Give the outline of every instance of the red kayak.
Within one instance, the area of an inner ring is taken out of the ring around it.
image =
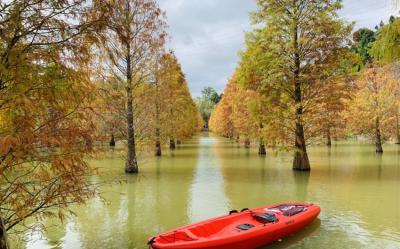
[[[281,204],[277,204],[251,210],[244,208],[241,212],[231,211],[230,214],[190,225],[179,228],[159,235],[150,239],[148,243],[153,249],[194,249],[198,248],[207,249],[254,249],[281,239],[302,229],[316,219],[320,212],[320,207],[309,203],[285,203]]]

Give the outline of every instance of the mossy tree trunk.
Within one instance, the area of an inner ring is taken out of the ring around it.
[[[304,130],[303,125],[299,124],[296,124],[296,131],[295,150],[295,154],[293,164],[293,168],[294,170],[303,171],[310,171],[310,165],[307,152],[305,141]]]
[[[310,171],[310,165],[307,152],[305,140],[304,127],[302,121],[303,114],[304,112],[303,108],[302,89],[300,75],[301,67],[298,37],[299,32],[298,27],[298,22],[295,20],[293,27],[293,37],[294,65],[294,69],[293,73],[294,77],[293,79],[294,83],[294,98],[296,109],[295,137],[295,154],[293,162],[293,169],[300,171]]]

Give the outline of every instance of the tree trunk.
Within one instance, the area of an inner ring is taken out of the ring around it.
[[[375,132],[376,137],[375,141],[376,149],[376,153],[383,153],[382,143],[381,139],[380,122],[379,117],[377,117],[376,120],[376,134]]]
[[[132,174],[138,173],[138,167],[136,154],[135,141],[134,119],[133,108],[132,84],[131,66],[130,49],[130,43],[126,44],[127,50],[127,54],[126,58],[127,64],[127,85],[126,89],[127,93],[127,131],[128,129],[127,136],[128,148],[126,164],[125,168],[125,172]]]
[[[302,125],[298,123],[296,125],[295,137],[296,135],[295,144],[295,155],[293,163],[293,168],[294,170],[303,171],[310,171],[310,165],[309,161],[305,142],[304,131],[303,125]]]
[[[181,145],[182,144],[181,140],[177,140],[177,145]]]
[[[327,142],[326,140],[326,145],[330,147],[331,145],[332,147],[331,134],[329,127],[327,130],[326,136]]]
[[[249,149],[250,147],[250,141],[247,137],[245,140],[245,144],[244,145],[246,149]]]
[[[162,156],[162,151],[160,137],[160,130],[158,127],[156,130],[156,149],[155,156],[160,157]]]
[[[160,99],[159,79],[158,74],[158,67],[157,65],[156,84],[156,97],[155,101],[156,109],[156,149],[155,156],[160,157],[162,156],[161,139],[161,127],[160,112],[161,106]]]
[[[114,134],[112,134],[111,137],[110,144],[109,142],[110,147],[115,147],[116,146],[115,137],[114,139]]]
[[[174,139],[170,139],[170,146],[169,146],[171,150],[175,150],[176,148],[175,140]]]
[[[259,143],[259,147],[258,154],[261,155],[266,155],[266,150],[264,142],[263,143],[262,138]]]
[[[160,141],[157,141],[156,144],[156,149],[155,156],[160,157],[162,156],[162,152],[161,145]]]
[[[259,147],[258,154],[261,155],[266,155],[266,150],[264,140],[262,137],[263,128],[265,127],[263,125],[260,121],[259,126],[259,132],[260,136],[259,141]]]
[[[0,249],[9,249],[8,243],[7,240],[7,232],[4,225],[3,221],[0,217]]]
[[[302,94],[300,74],[300,68],[301,66],[298,39],[298,29],[297,20],[295,20],[295,24],[293,27],[293,38],[294,60],[294,97],[296,108],[296,117],[295,140],[295,154],[293,162],[293,169],[300,171],[310,171],[310,165],[307,152],[305,140],[304,129],[302,122],[303,109],[302,102]]]
[[[396,144],[400,144],[400,124],[399,115],[399,111],[397,111],[396,118]]]

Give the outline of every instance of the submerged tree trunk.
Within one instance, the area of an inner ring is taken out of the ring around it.
[[[181,145],[182,144],[181,140],[177,140],[177,145]]]
[[[155,100],[156,114],[156,127],[155,131],[156,139],[156,148],[155,155],[156,157],[160,157],[162,156],[161,139],[161,122],[160,118],[161,106],[160,100],[161,98],[160,94],[159,81],[159,72],[158,65],[157,63],[156,78],[156,85],[155,83],[156,89],[156,96]]]
[[[399,115],[399,111],[397,111],[396,118],[396,144],[400,144],[400,124]]]
[[[127,68],[127,86],[126,88],[127,94],[127,138],[128,148],[126,164],[125,168],[125,172],[131,174],[138,173],[138,167],[136,154],[135,139],[134,120],[133,107],[132,84],[131,66],[130,49],[130,44],[126,44],[127,50],[126,62]]]
[[[138,167],[136,155],[135,140],[134,128],[133,115],[133,106],[132,93],[130,88],[128,86],[129,90],[127,92],[128,96],[127,107],[127,115],[128,135],[127,140],[128,144],[128,148],[126,165],[125,170],[126,173],[138,173]]]
[[[331,135],[330,129],[328,127],[327,131],[326,136],[327,141],[326,139],[326,145],[328,146],[332,146]]]
[[[247,138],[246,137],[244,145],[246,149],[249,149],[250,147],[250,140]]]
[[[302,94],[300,74],[300,70],[301,64],[300,59],[298,39],[298,26],[296,21],[293,27],[293,38],[294,60],[294,98],[296,107],[295,142],[295,154],[293,162],[293,169],[300,171],[310,171],[310,165],[307,152],[305,140],[304,127],[302,123],[303,110],[302,101]]]
[[[265,145],[264,140],[261,135],[263,131],[264,126],[260,121],[259,126],[259,132],[260,136],[259,141],[259,145],[258,154],[261,155],[266,155],[266,149]]]
[[[309,161],[305,142],[304,129],[302,124],[298,123],[296,125],[295,137],[296,135],[295,144],[295,155],[293,163],[293,168],[294,170],[303,171],[309,171],[310,169],[310,165]]]
[[[3,220],[0,217],[0,249],[9,249],[7,239],[7,232],[5,227],[4,224]]]
[[[162,156],[162,152],[161,145],[160,141],[157,141],[156,144],[156,149],[155,156],[160,157]]]
[[[259,146],[258,154],[261,155],[266,155],[266,149],[265,144],[262,139],[260,139]]]
[[[111,139],[109,143],[110,147],[115,147],[116,145],[114,134],[112,134],[111,137]]]
[[[175,140],[174,139],[170,139],[170,146],[169,146],[171,150],[175,150],[176,148]]]
[[[383,153],[382,143],[381,139],[380,122],[379,117],[377,117],[376,120],[376,126],[375,141],[376,149],[376,153]]]
[[[160,137],[160,131],[157,127],[156,132],[156,147],[155,156],[160,157],[162,156],[162,151]]]

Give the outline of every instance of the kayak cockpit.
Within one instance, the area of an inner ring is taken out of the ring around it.
[[[285,205],[281,205],[274,207],[266,209],[264,210],[271,212],[278,212],[285,216],[290,217],[303,212],[307,211],[307,206],[301,205],[293,205],[283,204]]]
[[[159,235],[157,242],[163,244],[171,244],[183,242],[188,242],[195,241],[199,239],[196,235],[190,232],[190,230],[186,229],[180,229],[182,230],[172,232],[168,234],[163,235]]]

